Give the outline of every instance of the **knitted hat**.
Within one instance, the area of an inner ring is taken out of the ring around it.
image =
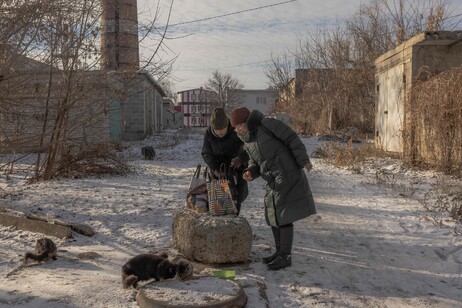
[[[239,124],[246,123],[250,113],[249,109],[245,107],[237,107],[233,109],[230,116],[231,125],[234,127]]]
[[[210,120],[211,126],[212,128],[216,130],[220,130],[224,129],[228,127],[229,120],[224,109],[225,108],[217,107],[212,112]]]

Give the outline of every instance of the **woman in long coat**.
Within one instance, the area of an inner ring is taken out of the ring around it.
[[[237,107],[232,111],[230,118],[231,124],[235,129],[239,137],[244,143],[244,147],[249,156],[248,168],[244,171],[243,176],[245,180],[250,181],[261,176],[267,182],[265,198],[264,197],[266,222],[271,226],[277,251],[272,255],[262,259],[269,270],[278,270],[292,265],[291,254],[293,238],[293,222],[309,216],[316,213],[315,205],[308,181],[303,168],[309,171],[312,167],[306,148],[300,138],[291,128],[281,121],[273,118],[267,118],[258,110],[249,111],[246,107]]]

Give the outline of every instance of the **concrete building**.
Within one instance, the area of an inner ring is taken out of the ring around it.
[[[111,103],[111,141],[116,142],[123,140],[139,140],[163,129],[163,98],[166,94],[150,74],[146,72],[139,72],[139,48],[138,41],[137,0],[105,0],[100,3],[102,7],[101,66],[104,71],[111,72],[118,81],[123,90],[124,95]]]
[[[168,98],[164,98],[163,107],[163,128],[166,129],[178,129],[183,127],[183,113],[181,112],[181,108],[176,108],[176,107],[172,99]]]
[[[411,127],[412,117],[406,103],[408,92],[411,88],[419,70],[425,66],[431,73],[439,73],[462,65],[462,31],[439,31],[437,32],[424,32],[419,34],[377,58],[375,62],[376,73],[375,78],[376,89],[375,140],[377,146],[387,151],[403,153],[405,147],[410,146],[405,144],[404,132]]]
[[[90,70],[76,67],[65,70],[59,64],[54,67],[16,54],[4,44],[0,44],[0,84],[3,106],[10,106],[0,110],[0,148],[12,151],[38,151],[47,148],[48,142],[71,143],[73,147],[82,149],[102,143],[118,143],[124,140],[138,140],[163,130],[163,100],[165,93],[150,73],[140,71],[138,37],[137,0],[102,0],[101,5],[101,57],[99,70]]]
[[[182,111],[184,116],[184,123],[183,121],[185,127],[205,127],[209,126],[210,122],[210,118],[211,112],[216,105],[217,107],[217,98],[218,96],[216,92],[208,90],[201,88],[197,88],[188,90],[177,92],[177,105],[181,106]]]
[[[242,89],[236,89],[231,91],[233,92],[232,96],[237,100],[233,102],[231,107],[240,105],[246,107],[250,110],[258,110],[265,115],[269,115],[272,111],[275,106],[277,98],[277,94],[276,91],[269,89],[248,89],[250,90]]]
[[[321,87],[325,87],[333,73],[333,70],[328,68],[302,68],[300,69],[295,69],[295,76],[286,84],[284,88],[280,89],[278,95],[278,101],[283,104],[292,100],[297,99],[302,99],[306,96],[310,96],[310,91],[307,85],[311,82],[321,82]]]

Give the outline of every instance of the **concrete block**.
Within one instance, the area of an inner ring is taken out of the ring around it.
[[[206,213],[200,214],[192,210],[184,208],[174,212],[173,217],[173,242],[177,249],[186,257],[191,260],[203,263],[214,264],[237,263],[242,263],[247,261],[250,255],[252,238],[252,231],[249,223],[245,218],[232,215],[218,216],[211,216]]]

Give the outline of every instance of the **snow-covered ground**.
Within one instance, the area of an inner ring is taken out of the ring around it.
[[[434,225],[435,216],[425,211],[419,199],[430,198],[429,189],[450,184],[432,173],[409,171],[393,160],[381,160],[363,165],[360,173],[332,167],[319,159],[313,158],[314,168],[308,175],[317,206],[318,214],[296,223],[292,267],[276,272],[267,271],[259,259],[270,252],[273,241],[270,229],[265,222],[263,211],[264,182],[260,179],[250,183],[250,194],[240,214],[250,222],[253,233],[253,241],[250,264],[236,267],[236,281],[240,283],[248,297],[247,307],[462,307],[462,238],[454,235],[454,225],[442,215],[443,226]],[[40,235],[0,225],[0,307],[136,307],[132,291],[122,289],[121,266],[134,255],[145,252],[172,248],[172,212],[184,206],[184,199],[190,178],[197,164],[202,163],[200,154],[203,130],[187,132],[174,147],[161,147],[175,139],[170,132],[139,142],[128,143],[123,154],[137,170],[126,176],[59,180],[35,184],[26,184],[23,177],[0,177],[0,206],[46,215],[51,209],[61,220],[89,224],[97,233],[92,237],[75,234],[74,238],[66,240],[51,238],[58,244],[58,260],[17,270],[24,251],[31,251]],[[141,144],[153,144],[158,156],[152,161],[142,160],[140,149]],[[316,138],[305,137],[304,141],[310,154],[320,145]]]

